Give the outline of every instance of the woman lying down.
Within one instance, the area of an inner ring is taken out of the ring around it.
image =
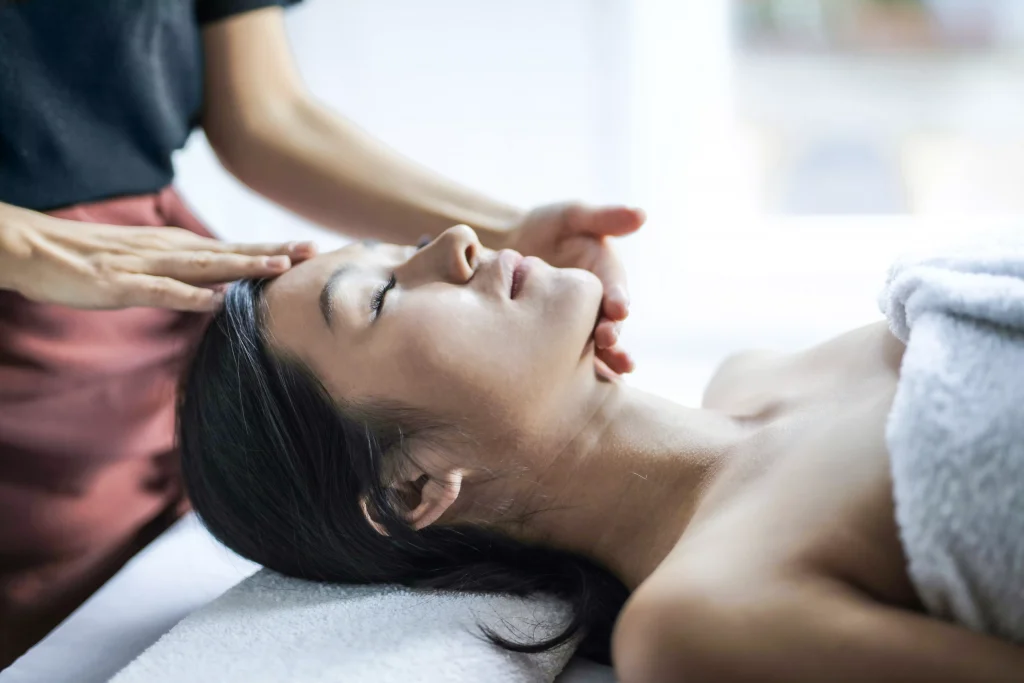
[[[575,617],[562,634],[547,642],[501,642],[516,651],[540,651],[579,637],[589,656],[610,655],[622,683],[693,681],[1023,681],[1024,673],[1024,423],[1024,288],[1020,262],[983,280],[1011,284],[989,309],[1018,321],[1019,327],[969,321],[963,310],[928,316],[947,275],[972,275],[932,268],[890,283],[893,328],[917,326],[907,347],[883,323],[857,329],[799,354],[746,353],[730,358],[710,381],[701,409],[685,408],[596,373],[592,335],[603,291],[594,275],[482,248],[471,229],[459,225],[423,248],[356,244],[311,260],[272,280],[238,282],[202,343],[185,387],[180,414],[184,472],[194,506],[214,536],[242,555],[284,574],[332,582],[375,582],[458,590],[557,595],[570,603]],[[971,349],[942,346],[959,335]],[[953,308],[981,298],[950,297]],[[928,272],[940,279],[927,291]]]

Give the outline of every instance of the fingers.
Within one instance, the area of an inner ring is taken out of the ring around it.
[[[622,321],[628,316],[629,310],[629,298],[627,290],[623,284],[613,285],[610,291],[607,289],[602,300],[602,314],[609,319],[615,321]]]
[[[211,312],[217,310],[223,302],[223,292],[193,286],[171,278],[137,274],[126,274],[118,277],[115,283],[117,290],[114,303],[119,307],[127,307],[142,306],[194,312]]]
[[[596,349],[603,349],[615,346],[618,341],[619,335],[621,331],[621,322],[616,322],[603,317],[596,326],[593,336],[595,343]]]
[[[595,371],[598,377],[607,381],[613,381],[618,379],[619,375],[608,367],[600,358],[595,356],[594,363]]]
[[[619,343],[619,335],[621,328],[621,322],[615,322],[603,318],[595,328],[594,336],[596,351],[595,356],[616,373],[623,374],[630,372],[635,368],[635,364],[630,356]]]
[[[635,363],[626,351],[620,346],[617,345],[607,349],[598,349],[595,354],[595,359],[600,361],[617,374],[626,374],[632,372],[635,368]]]
[[[287,256],[295,263],[315,256],[317,252],[315,243],[308,241],[297,241],[282,243],[230,243],[196,234],[180,228],[151,227],[134,229],[127,235],[135,244],[138,249],[149,251],[166,251],[170,252],[191,251],[200,251],[220,253],[231,253],[250,256]]]
[[[590,208],[576,203],[565,208],[565,221],[571,231],[599,238],[623,236],[638,230],[646,220],[646,214],[640,209],[625,207]],[[593,264],[591,269],[602,282],[605,294],[602,303],[602,314],[612,320],[624,320],[628,314],[629,302],[625,271],[611,247],[606,243],[601,246],[601,252]]]
[[[191,252],[163,253],[143,255],[139,269],[142,273],[154,276],[172,278],[191,283],[218,283],[250,278],[274,277],[288,270],[292,264],[290,257],[286,255],[262,256],[251,256],[232,253],[220,253],[204,251]]]
[[[606,245],[591,266],[592,271],[599,279],[603,285],[604,295],[602,299],[602,315],[613,321],[623,320],[628,316],[629,308],[629,300],[625,270],[612,249]]]
[[[573,231],[599,236],[620,237],[630,234],[638,230],[646,220],[646,214],[640,209],[620,206],[612,207],[593,208],[581,205],[571,205],[565,209],[565,216],[566,222]]]
[[[295,263],[311,258],[317,254],[316,243],[305,241],[303,242],[291,242],[283,244],[270,244],[214,243],[224,246],[218,251],[254,256],[273,256],[278,255],[287,256]]]

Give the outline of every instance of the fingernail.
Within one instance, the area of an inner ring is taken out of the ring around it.
[[[606,336],[610,336],[606,344],[598,345],[598,348],[602,349],[606,349],[614,347],[618,341],[618,333],[617,329],[613,326],[607,334],[606,332]]]
[[[313,251],[315,248],[315,244],[310,241],[304,241],[302,242],[291,242],[287,244],[287,248],[291,253]]]
[[[266,266],[273,269],[280,269],[287,268],[290,264],[290,259],[286,256],[276,256],[272,257],[267,257],[264,261]]]
[[[605,349],[611,348],[615,346],[618,340],[618,333],[613,326],[609,331],[605,333],[606,341],[600,348]]]
[[[621,302],[628,313],[629,308],[629,298],[625,288],[619,285],[615,285],[611,291],[611,298]]]

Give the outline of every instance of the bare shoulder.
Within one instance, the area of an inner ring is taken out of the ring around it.
[[[613,660],[620,683],[675,683],[685,671],[687,681],[718,680],[716,659],[731,658],[752,646],[744,630],[735,628],[741,622],[772,610],[774,602],[789,591],[784,582],[768,575],[753,575],[740,569],[723,555],[709,553],[669,559],[633,594],[620,615],[612,639]]]
[[[886,323],[882,321],[854,329],[809,348],[793,352],[754,350],[737,353],[726,358],[716,370],[704,392],[702,407],[734,414],[758,415],[818,393],[825,386],[856,377],[897,376],[904,348],[903,344],[891,334]]]
[[[736,573],[718,577],[698,571],[692,580],[682,564],[674,564],[671,574],[681,585],[659,579],[640,587],[623,611],[613,637],[613,660],[620,683],[732,683],[826,681],[1019,681],[1024,665],[1024,648],[1002,641],[929,617],[882,604],[848,585],[824,574],[776,575],[754,582],[741,581]]]
[[[764,535],[760,527],[751,523],[748,514],[729,513],[709,515],[687,532],[673,551],[634,592],[622,610],[613,635],[612,652],[618,675],[623,683],[659,683],[679,680],[679,671],[687,671],[687,680],[703,680],[695,670],[706,664],[708,656],[717,651],[726,656],[741,650],[746,644],[735,640],[741,637],[727,622],[734,617],[768,608],[773,597],[785,593],[779,588],[794,575],[770,553],[762,552],[756,538]],[[757,505],[755,500],[730,506],[730,510]]]
[[[764,416],[766,425],[779,426],[738,455],[743,486],[710,506],[653,574],[634,592],[621,614],[613,639],[613,656],[622,683],[676,681],[684,669],[688,680],[726,680],[716,676],[738,652],[750,652],[764,635],[786,624],[805,624],[818,618],[816,604],[848,605],[853,610],[863,601],[905,607],[913,603],[892,515],[883,431],[903,346],[882,323],[859,328],[794,354],[759,351],[736,354],[725,361],[706,390],[704,407],[741,415]],[[743,461],[757,465],[753,470],[742,470]]]
[[[772,379],[787,362],[791,358],[790,354],[764,349],[740,351],[728,356],[719,365],[705,389],[702,400],[702,407],[709,409],[733,413],[756,408],[755,403],[773,383]]]

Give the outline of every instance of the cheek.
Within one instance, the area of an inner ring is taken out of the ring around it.
[[[457,360],[481,346],[485,349],[490,345],[486,343],[505,322],[494,306],[476,296],[471,292],[458,289],[450,289],[443,294],[404,301],[397,332],[408,354],[422,358],[431,365],[443,365],[450,360]]]
[[[514,382],[521,373],[522,361],[519,356],[529,351],[518,340],[525,335],[524,321],[518,320],[511,310],[481,302],[469,293],[410,309],[396,335],[399,345],[391,359],[397,374],[403,377],[416,404],[427,409],[442,409],[458,415],[474,414],[479,410],[491,410],[511,399],[515,393]]]
[[[532,406],[542,405],[565,371],[571,375],[592,329],[600,303],[601,285],[591,273],[565,271],[544,283],[544,292],[527,306],[506,305],[480,298],[470,291],[456,290],[405,300],[386,336],[390,343],[379,345],[374,365],[385,369],[391,397],[446,417],[475,419],[490,423],[496,418],[504,422],[521,420]]]

